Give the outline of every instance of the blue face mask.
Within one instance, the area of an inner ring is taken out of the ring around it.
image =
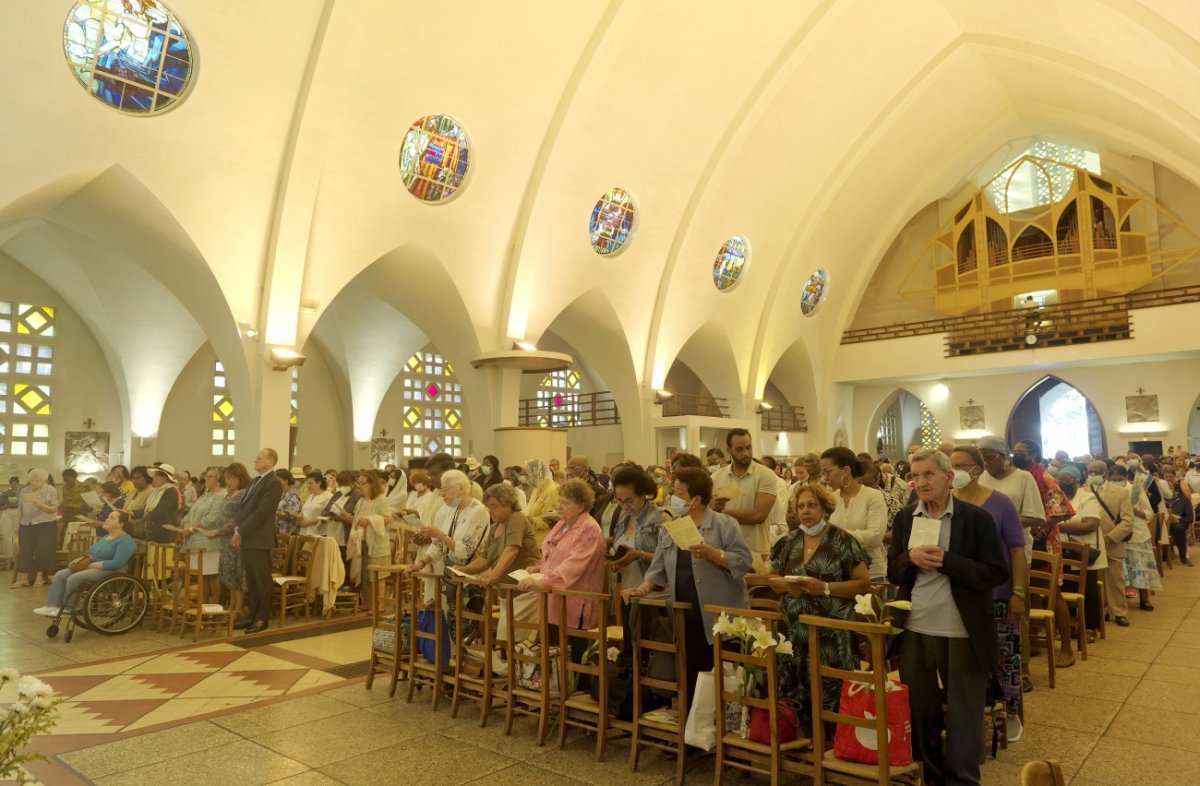
[[[1098,487],[1104,483],[1106,479],[1102,476],[1096,475],[1090,475],[1088,478],[1088,483],[1094,487]]]
[[[678,517],[682,516],[691,508],[689,501],[673,496],[667,500],[667,505],[672,514]]]
[[[461,498],[455,498],[446,502],[446,504],[452,507],[456,508],[460,506],[461,502]]]
[[[828,524],[828,521],[822,520],[820,523],[811,527],[801,524],[798,527],[807,535],[812,536],[816,536],[822,533]]]

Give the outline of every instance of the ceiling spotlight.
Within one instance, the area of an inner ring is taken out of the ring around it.
[[[246,338],[255,339],[258,335],[258,331],[248,323],[240,322],[238,325],[241,335]]]
[[[281,371],[289,369],[287,368],[302,366],[307,358],[302,354],[292,349],[280,347],[271,347],[269,354],[274,370]]]
[[[525,351],[537,351],[537,347],[536,344],[526,341],[514,341],[514,349]]]
[[[769,402],[764,400],[765,401],[760,401],[756,410],[756,414],[762,414],[769,411],[774,409],[774,405]]]
[[[675,395],[671,392],[664,389],[659,389],[655,391],[655,404],[662,404]]]

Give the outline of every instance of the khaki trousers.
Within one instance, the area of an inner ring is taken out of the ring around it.
[[[1105,592],[1109,613],[1114,617],[1128,617],[1128,607],[1125,593],[1124,558],[1118,559],[1108,556],[1108,567],[1104,578],[1105,586]]]

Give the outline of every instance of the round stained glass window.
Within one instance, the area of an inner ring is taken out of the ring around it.
[[[626,191],[620,188],[612,188],[602,196],[593,209],[589,223],[590,242],[595,252],[604,256],[616,254],[625,247],[632,233],[636,212],[632,196]]]
[[[469,167],[469,143],[465,133],[457,121],[447,115],[433,114],[421,118],[412,124],[404,138],[400,152],[399,165],[403,182],[411,194],[425,202],[435,203],[448,200],[461,189]]]
[[[745,268],[748,261],[749,251],[748,243],[744,237],[739,235],[732,235],[722,246],[715,259],[713,266],[713,277],[716,288],[721,291],[729,291],[736,285]]]
[[[823,301],[828,291],[829,275],[825,269],[819,267],[807,280],[801,295],[801,311],[806,316],[812,316]]]
[[[151,115],[161,113],[181,101],[190,86],[195,67],[195,58],[188,35],[174,14],[158,0],[83,0],[76,3],[68,15],[64,31],[64,53],[75,77],[96,98],[120,110],[134,114]]]

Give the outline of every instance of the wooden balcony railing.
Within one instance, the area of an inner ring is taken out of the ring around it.
[[[662,416],[683,416],[687,415],[725,418],[729,418],[727,400],[728,399],[702,395],[686,394],[676,394],[663,401]]]
[[[521,399],[519,403],[519,425],[524,426],[537,426],[562,428],[580,426],[618,425],[621,421],[616,403],[610,391],[599,391],[592,393],[572,393],[564,392],[548,399]]]
[[[763,411],[761,415],[761,429],[765,432],[807,432],[807,424],[803,406],[777,406],[771,409]]]
[[[1044,347],[1127,339],[1132,337],[1129,312],[1136,309],[1200,302],[1200,285],[1180,287],[1049,305],[1036,309],[1017,309],[850,330],[843,333],[842,344],[852,344],[926,335],[945,334],[945,356],[951,357]],[[1036,341],[1030,345],[1027,338],[1035,335]]]

